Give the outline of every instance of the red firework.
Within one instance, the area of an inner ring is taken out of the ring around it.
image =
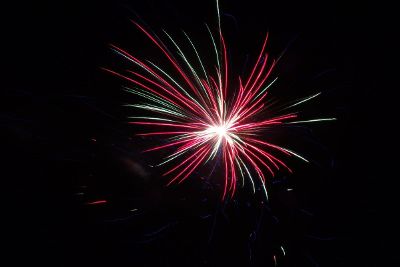
[[[163,136],[167,143],[145,150],[147,152],[167,149],[170,153],[160,165],[171,165],[164,174],[172,177],[168,185],[175,182],[181,183],[200,167],[209,161],[220,160],[224,169],[224,186],[222,200],[230,193],[231,198],[234,194],[240,178],[242,182],[248,177],[255,191],[254,175],[258,178],[267,197],[265,172],[272,176],[282,168],[293,172],[279,157],[284,156],[294,156],[308,162],[305,158],[290,150],[270,143],[261,138],[262,131],[286,123],[310,122],[328,120],[335,118],[316,119],[305,121],[296,121],[297,113],[290,113],[272,117],[261,117],[267,108],[265,104],[269,88],[273,85],[277,78],[268,81],[276,64],[276,60],[270,60],[266,49],[268,33],[265,38],[259,55],[249,75],[244,79],[230,73],[226,44],[219,22],[218,26],[218,37],[216,39],[207,25],[216,62],[212,72],[207,71],[193,42],[185,32],[184,34],[196,55],[197,65],[201,67],[197,70],[189,61],[176,41],[164,31],[166,36],[177,51],[175,54],[156,36],[137,23],[133,22],[150,40],[166,58],[174,70],[174,76],[150,61],[140,59],[112,44],[112,49],[136,65],[142,71],[127,70],[126,75],[110,70],[106,70],[132,83],[133,87],[126,90],[147,100],[146,104],[135,104],[130,106],[156,114],[157,116],[133,117],[131,124],[153,127],[153,131],[138,134],[142,136]],[[299,105],[319,95],[319,93],[298,101],[287,108]],[[229,85],[228,80],[237,82]],[[181,58],[177,60],[176,55]],[[218,22],[220,17],[218,12]]]

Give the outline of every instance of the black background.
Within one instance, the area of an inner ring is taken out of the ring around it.
[[[166,188],[158,170],[149,167],[160,155],[141,154],[140,150],[151,144],[151,140],[141,140],[133,136],[137,129],[126,124],[126,117],[134,112],[121,105],[134,102],[134,98],[121,90],[122,81],[102,71],[101,67],[118,69],[129,65],[109,49],[109,44],[116,44],[144,58],[156,59],[161,56],[128,19],[134,19],[146,24],[158,34],[163,27],[177,37],[184,28],[198,43],[207,37],[203,22],[216,26],[215,2],[211,1],[64,1],[33,3],[18,2],[5,9],[4,64],[1,120],[3,125],[5,166],[2,171],[2,194],[5,198],[6,252],[12,266],[39,264],[58,266],[274,266],[273,255],[277,256],[278,266],[386,266],[392,257],[389,244],[393,224],[383,206],[388,207],[390,194],[386,192],[390,179],[394,179],[382,165],[386,160],[382,151],[384,134],[381,127],[384,123],[380,111],[385,106],[378,97],[386,92],[377,73],[382,46],[378,32],[381,25],[376,22],[381,6],[368,2],[353,3],[326,1],[221,1],[222,26],[226,34],[234,71],[241,73],[243,62],[255,60],[262,38],[266,31],[270,32],[270,49],[272,56],[277,57],[287,47],[277,69],[281,81],[272,93],[283,100],[294,99],[322,91],[323,97],[306,110],[306,114],[323,117],[338,117],[338,122],[313,125],[306,129],[297,129],[287,138],[314,162],[307,166],[294,162],[295,174],[288,177],[283,176],[271,185],[271,202],[265,205],[260,194],[252,195],[246,187],[232,201],[221,203],[218,181],[209,186],[195,177],[183,185]],[[107,200],[107,204],[87,205],[94,200]],[[286,250],[286,256],[278,249],[282,244]]]

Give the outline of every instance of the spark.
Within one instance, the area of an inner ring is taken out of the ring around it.
[[[284,257],[286,254],[286,253],[283,246],[280,247],[281,249]]]
[[[138,70],[128,70],[124,73],[103,69],[126,81],[131,85],[124,87],[126,91],[142,98],[146,102],[126,105],[152,115],[130,117],[132,124],[148,130],[137,134],[141,136],[158,136],[164,140],[163,144],[148,148],[145,152],[169,151],[167,155],[157,166],[169,166],[163,175],[172,177],[167,184],[181,183],[194,174],[211,160],[223,169],[223,187],[222,200],[229,194],[233,198],[238,183],[242,180],[242,186],[246,178],[250,181],[253,191],[256,192],[256,186],[263,190],[268,200],[267,178],[274,177],[277,171],[285,170],[292,172],[283,159],[293,156],[306,162],[309,160],[290,149],[274,144],[262,137],[263,132],[286,124],[315,122],[335,120],[335,118],[325,118],[306,120],[296,120],[300,114],[293,112],[274,115],[266,104],[269,94],[269,88],[276,83],[278,77],[270,78],[277,63],[267,53],[268,34],[266,34],[256,61],[248,75],[244,78],[232,73],[228,56],[227,45],[221,29],[221,17],[218,0],[216,0],[218,25],[216,35],[207,24],[206,27],[211,41],[209,55],[215,55],[215,66],[205,64],[195,44],[186,32],[183,32],[185,42],[192,50],[192,55],[185,54],[183,46],[176,41],[173,36],[163,30],[167,43],[163,42],[161,37],[147,30],[141,25],[132,21],[171,66],[163,68],[149,60],[144,60],[115,45],[111,45],[112,50],[132,63]],[[282,110],[295,107],[319,96],[320,92],[296,101]]]
[[[96,200],[98,201],[93,201],[85,203],[88,205],[96,205],[103,204],[107,203],[107,200]]]

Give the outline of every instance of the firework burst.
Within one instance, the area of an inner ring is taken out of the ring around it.
[[[259,55],[251,71],[247,77],[234,76],[230,71],[225,40],[221,30],[219,8],[217,0],[218,22],[217,34],[213,34],[207,25],[212,52],[215,56],[215,66],[208,72],[195,45],[185,32],[184,36],[196,55],[198,69],[191,63],[178,44],[168,33],[163,31],[176,53],[172,53],[170,48],[156,35],[150,32],[137,23],[133,22],[149,39],[154,46],[159,49],[174,70],[172,74],[150,61],[140,59],[113,44],[113,50],[137,66],[140,72],[129,70],[124,74],[106,69],[111,73],[124,79],[134,86],[125,90],[147,100],[142,104],[133,104],[129,106],[150,112],[156,115],[141,117],[131,117],[133,124],[146,126],[153,130],[137,135],[144,136],[159,136],[164,138],[165,143],[145,150],[146,152],[167,150],[169,154],[159,165],[170,166],[163,175],[172,177],[168,184],[184,181],[200,167],[210,161],[219,161],[224,173],[224,186],[222,200],[228,195],[233,196],[240,180],[243,185],[246,178],[250,181],[255,192],[256,179],[267,196],[266,179],[275,175],[276,171],[283,169],[293,172],[281,158],[293,156],[307,162],[305,158],[291,150],[268,142],[261,138],[261,133],[267,129],[287,123],[309,122],[334,119],[330,118],[297,121],[298,113],[288,113],[273,117],[265,117],[268,90],[277,79],[269,78],[276,64],[275,60],[271,60],[266,50],[268,33],[264,40]],[[285,109],[290,108],[301,104],[320,95],[316,94],[309,97],[299,100]]]

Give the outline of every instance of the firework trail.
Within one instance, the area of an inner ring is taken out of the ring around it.
[[[166,150],[170,153],[159,165],[170,165],[168,169],[163,175],[172,177],[168,185],[175,182],[181,183],[203,165],[210,161],[219,161],[224,171],[224,186],[222,200],[228,195],[233,196],[240,180],[244,184],[245,179],[249,179],[255,192],[256,178],[267,196],[266,183],[267,176],[274,176],[276,171],[283,169],[293,172],[280,158],[294,156],[307,162],[305,158],[291,150],[265,141],[260,136],[264,130],[287,123],[299,123],[331,120],[335,118],[318,119],[297,121],[297,113],[288,113],[273,117],[263,116],[267,108],[265,104],[269,89],[277,79],[269,80],[276,63],[275,59],[271,60],[266,50],[268,33],[264,39],[260,53],[249,75],[245,78],[233,76],[230,71],[225,40],[221,30],[219,4],[217,0],[218,31],[215,35],[207,25],[212,52],[215,56],[215,65],[210,72],[204,64],[195,45],[188,35],[184,32],[186,40],[193,50],[199,70],[191,63],[178,44],[168,33],[164,31],[166,38],[177,52],[172,53],[170,48],[156,35],[150,32],[136,22],[132,21],[149,39],[154,46],[158,48],[174,70],[174,75],[169,73],[151,61],[140,59],[115,45],[111,45],[113,50],[136,65],[142,71],[127,70],[125,74],[106,69],[109,72],[128,81],[133,87],[124,89],[145,99],[146,103],[129,105],[135,108],[151,112],[156,115],[141,117],[131,117],[133,124],[146,126],[153,130],[137,135],[144,136],[163,136],[166,143],[146,150],[146,152]],[[284,109],[299,105],[318,96],[319,93],[298,101]]]

